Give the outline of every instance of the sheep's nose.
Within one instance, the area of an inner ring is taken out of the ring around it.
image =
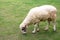
[[[22,27],[22,33],[25,34],[26,34],[26,27]]]
[[[26,27],[22,27],[22,31],[26,32]]]

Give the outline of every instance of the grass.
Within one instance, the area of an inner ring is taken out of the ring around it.
[[[0,40],[60,40],[60,17],[59,19],[60,15],[60,0],[0,0]],[[57,32],[53,32],[52,29],[52,27],[50,27],[49,31],[45,32],[43,29],[45,28],[43,26],[46,24],[44,23],[39,24],[43,27],[40,27],[40,32],[39,32],[35,34],[31,34],[31,32],[33,29],[33,25],[30,25],[29,29],[28,27],[28,31],[26,35],[22,35],[20,31],[19,26],[22,21],[23,20],[30,9],[37,6],[44,5],[44,4],[48,4],[56,6],[57,10],[58,10],[57,15]]]

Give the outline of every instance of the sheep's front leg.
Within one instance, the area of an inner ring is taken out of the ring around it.
[[[33,29],[32,33],[36,33],[36,31],[39,31],[39,23],[35,23],[37,24],[34,24],[34,31]]]
[[[52,21],[53,25],[53,30],[56,31],[56,21]]]

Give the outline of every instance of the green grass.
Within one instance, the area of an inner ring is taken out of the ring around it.
[[[60,40],[60,0],[0,0],[0,40]],[[35,34],[31,34],[31,32],[33,29],[33,25],[30,25],[29,29],[28,27],[28,31],[26,35],[22,35],[19,28],[20,23],[22,22],[26,15],[29,11],[31,8],[42,5],[46,5],[44,4],[48,4],[56,6],[57,10],[58,10],[57,15],[57,32],[53,32],[52,29],[52,25],[49,30],[50,31],[45,32],[43,29],[45,28],[42,26],[45,26],[45,23],[43,23],[39,24],[43,27],[40,27],[40,32],[39,32]]]

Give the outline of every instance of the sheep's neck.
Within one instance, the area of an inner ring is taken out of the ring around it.
[[[26,19],[22,22],[26,25],[29,25],[31,22],[32,21],[28,18],[24,18]]]

